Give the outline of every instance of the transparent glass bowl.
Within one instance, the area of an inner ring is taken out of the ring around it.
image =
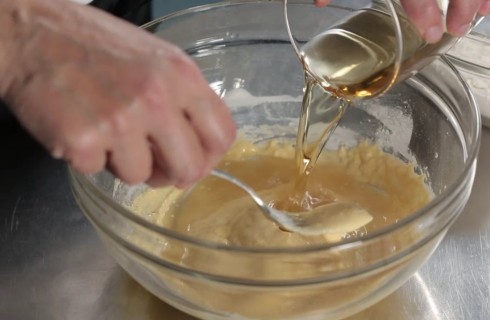
[[[436,197],[427,206],[389,227],[370,234],[362,239],[348,239],[334,245],[287,248],[250,248],[223,246],[180,234],[157,225],[127,209],[136,195],[147,189],[146,185],[130,186],[122,184],[107,172],[87,176],[70,169],[70,175],[74,193],[81,208],[119,264],[135,279],[151,292],[174,307],[202,319],[322,319],[340,319],[355,313],[375,303],[402,285],[429,258],[465,205],[471,192],[480,140],[480,121],[478,109],[468,88],[449,61],[442,57],[408,80],[398,85],[381,97],[359,103],[349,110],[326,148],[335,150],[340,144],[352,146],[367,138],[403,160],[417,161],[419,170],[426,173]],[[236,1],[186,10],[153,22],[144,27],[156,35],[180,45],[197,61],[212,87],[227,101],[242,136],[256,142],[276,138],[293,139],[296,133],[303,82],[301,68],[289,43],[283,21],[281,1]],[[295,31],[298,41],[306,41],[328,24],[334,22],[350,9],[334,6],[319,10],[310,4],[293,2],[290,6],[290,17],[296,22]]]
[[[486,17],[471,33],[459,41],[453,49],[447,54],[451,61],[456,67],[467,82],[471,90],[475,97],[481,112],[483,124],[490,128],[490,36],[490,17]]]

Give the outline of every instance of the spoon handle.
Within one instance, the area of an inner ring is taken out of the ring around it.
[[[254,189],[239,179],[221,170],[217,169],[213,169],[211,172],[211,175],[220,178],[229,182],[237,186],[243,190],[250,195],[256,204],[263,210],[263,208],[267,207],[267,206],[264,202],[254,190]]]

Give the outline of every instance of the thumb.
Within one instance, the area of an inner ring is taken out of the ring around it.
[[[421,1],[405,0],[401,0],[402,5],[407,15],[415,25],[424,39],[431,44],[440,40],[444,31],[442,18],[439,7],[436,0],[425,0]]]

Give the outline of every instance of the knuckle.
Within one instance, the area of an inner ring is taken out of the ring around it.
[[[61,135],[61,138],[51,149],[55,157],[62,157],[73,167],[83,173],[88,174],[96,173],[104,168],[106,155],[104,150],[100,147],[102,146],[100,134],[96,128],[86,128],[82,130],[65,131],[66,135]]]
[[[225,121],[221,122],[221,130],[220,139],[216,139],[216,144],[215,151],[216,151],[222,154],[226,152],[234,142],[236,138],[237,134],[237,131],[235,123],[233,120],[230,119]]]
[[[211,154],[220,156],[227,152],[230,146],[231,146],[235,139],[235,135],[234,131],[229,131],[231,132],[224,132],[219,139],[212,139],[208,145],[208,150]]]
[[[235,122],[228,108],[222,100],[217,97],[210,99],[211,103],[210,111],[205,111],[208,115],[208,121],[206,122],[206,126],[200,125],[205,128],[200,130],[208,133],[202,133],[203,144],[206,150],[212,153],[218,153],[220,154],[226,152],[231,145],[235,140],[237,131]],[[204,118],[198,114],[204,111],[201,109],[196,112],[197,114],[192,120],[197,123]]]
[[[75,130],[72,132],[65,135],[63,139],[62,145],[64,145],[63,149],[66,150],[66,156],[70,158],[81,156],[89,154],[93,154],[98,151],[101,139],[100,135],[97,129],[93,128],[87,128],[82,130]]]
[[[172,55],[168,58],[173,68],[175,68],[177,72],[183,76],[188,79],[192,79],[194,80],[201,79],[201,74],[200,70],[193,60],[190,57],[183,53],[177,53]]]
[[[152,118],[155,116],[160,119],[168,114],[171,109],[169,107],[173,105],[172,102],[175,102],[175,94],[172,89],[177,89],[174,84],[166,84],[162,75],[165,71],[158,71],[158,69],[146,71],[144,79],[136,84],[133,89],[131,105],[127,110],[138,111],[142,112]],[[127,115],[131,118],[131,115],[128,111]]]
[[[116,136],[123,136],[128,134],[131,130],[132,119],[129,110],[131,106],[126,106],[124,107],[120,107],[107,116],[101,121],[100,126],[102,131],[109,131]]]
[[[230,118],[227,123],[225,130],[224,139],[224,149],[227,150],[234,142],[236,138],[237,134],[237,130],[235,122]]]

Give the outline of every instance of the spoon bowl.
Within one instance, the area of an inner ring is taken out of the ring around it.
[[[211,171],[211,175],[219,178],[231,183],[240,188],[249,195],[254,202],[267,218],[275,223],[284,230],[310,236],[347,233],[358,229],[364,226],[372,220],[372,216],[364,209],[354,203],[346,202],[335,202],[324,205],[317,206],[311,210],[302,212],[289,212],[276,209],[266,203],[257,193],[254,189],[239,179],[221,170],[215,169]]]

